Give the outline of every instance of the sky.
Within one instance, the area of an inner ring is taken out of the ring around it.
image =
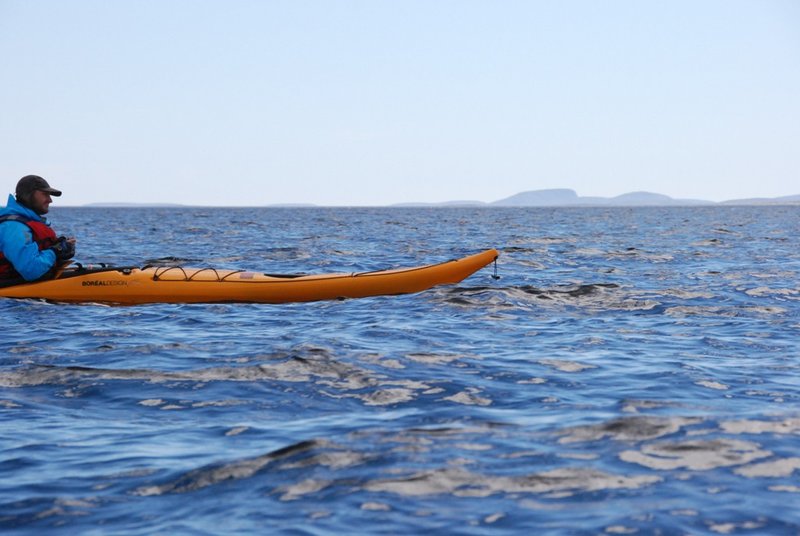
[[[9,194],[22,175],[39,174],[64,192],[57,205],[118,202],[237,206],[302,203],[343,206],[460,200],[495,201],[526,190],[569,187],[586,196],[614,196],[637,190],[712,201],[800,194],[800,2],[793,0],[522,0],[0,0],[0,176]]]

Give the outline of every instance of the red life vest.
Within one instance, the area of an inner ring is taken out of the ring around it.
[[[57,237],[53,229],[44,222],[33,220],[24,216],[18,215],[8,215],[4,216],[0,216],[0,223],[8,221],[15,221],[26,224],[32,231],[33,241],[37,243],[40,251],[50,248],[58,242]],[[21,277],[10,262],[6,259],[4,254],[0,250],[0,279],[9,279]]]

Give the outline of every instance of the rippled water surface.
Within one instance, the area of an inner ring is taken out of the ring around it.
[[[347,533],[563,534],[799,534],[800,519],[800,207],[754,208],[717,207],[658,209],[142,209],[54,208],[51,219],[58,231],[79,236],[78,261],[135,265],[166,258],[192,266],[251,269],[272,273],[355,271],[438,262],[495,246],[501,251],[496,282],[489,267],[457,285],[406,296],[284,305],[156,305],[117,307],[0,299],[0,531],[27,533],[117,534]]]

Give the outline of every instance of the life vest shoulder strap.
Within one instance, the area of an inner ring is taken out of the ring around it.
[[[29,222],[33,221],[32,219],[25,216],[20,215],[16,214],[9,214],[0,216],[0,223],[3,223],[7,221],[15,221],[21,223],[27,224]]]
[[[0,216],[0,224],[9,221],[15,221],[24,224],[30,228],[33,234],[33,240],[38,243],[41,249],[45,249],[51,247],[57,240],[56,234],[48,224],[42,221],[35,220],[26,216],[15,214]]]

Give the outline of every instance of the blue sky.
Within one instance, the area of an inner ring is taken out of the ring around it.
[[[585,195],[612,196],[639,190],[710,200],[800,194],[800,2],[761,0],[626,1],[312,0],[152,0],[0,0],[0,176],[10,192],[21,175],[39,173],[65,192],[58,204],[75,205],[93,202],[168,202],[223,206],[305,202],[332,205],[379,205],[407,201],[496,200],[525,190],[566,187]]]

